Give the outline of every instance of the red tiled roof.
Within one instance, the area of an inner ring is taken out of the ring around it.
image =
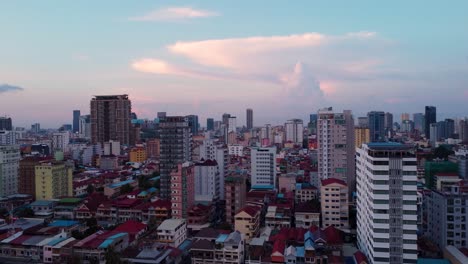
[[[343,240],[342,236],[341,231],[337,229],[333,226],[330,226],[323,230],[326,236],[328,245],[329,244],[333,244],[338,245],[343,244]]]
[[[247,213],[249,216],[253,217],[259,212],[260,208],[261,207],[253,206],[247,206],[243,208],[237,213],[243,212]]]
[[[358,251],[354,254],[354,258],[356,259],[357,264],[368,263],[367,257],[360,251]]]
[[[136,234],[140,232],[145,229],[147,225],[137,221],[131,220],[128,221],[118,226],[115,230],[115,231],[124,232],[131,234]]]
[[[279,239],[275,241],[273,248],[273,253],[279,253],[283,255],[285,250],[285,247],[286,245],[284,240],[279,240]]]
[[[142,200],[138,199],[124,199],[120,200],[117,200],[113,202],[113,205],[117,207],[122,207],[126,208],[135,207],[137,205],[142,203]]]
[[[329,179],[325,179],[321,181],[322,186],[324,186],[336,183],[336,184],[340,184],[346,186],[347,186],[346,182],[345,182],[342,180],[334,178],[327,178]]]
[[[22,235],[17,238],[9,242],[11,243],[8,244],[15,245],[20,245],[26,241],[27,240],[33,237],[33,235]]]

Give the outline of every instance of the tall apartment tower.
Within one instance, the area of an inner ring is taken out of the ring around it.
[[[229,125],[229,119],[231,116],[230,114],[226,113],[225,112],[222,116],[222,123],[227,126]]]
[[[271,147],[267,148],[251,148],[251,182],[253,188],[257,187],[275,189],[276,187],[276,147]]]
[[[191,129],[186,118],[181,116],[168,116],[163,120],[162,120],[159,126],[160,138],[160,156],[161,198],[170,199],[171,181],[171,177],[170,175],[172,171],[177,168],[178,164],[191,160]]]
[[[235,116],[230,116],[228,120],[228,132],[236,132],[237,124],[237,120]]]
[[[0,130],[4,130],[11,131],[12,129],[12,119],[8,117],[0,117]]]
[[[41,200],[56,199],[62,197],[73,196],[73,190],[72,169],[66,166],[64,162],[48,161],[44,161],[35,166],[35,200]]]
[[[73,110],[73,123],[72,132],[75,133],[79,132],[79,128],[80,114],[81,116],[80,110]]]
[[[393,130],[393,114],[388,112],[385,113],[384,124],[384,128],[386,131],[390,131]]]
[[[430,125],[437,122],[436,107],[434,106],[426,106],[425,109],[425,122],[424,124],[425,128],[424,132],[427,139],[428,138],[430,137]]]
[[[231,175],[225,178],[225,193],[226,199],[225,197],[226,205],[226,222],[233,225],[234,223],[235,214],[245,206],[246,200],[246,180],[243,175]]]
[[[16,194],[18,191],[18,176],[20,156],[20,150],[19,145],[0,145],[0,197]]]
[[[424,132],[424,114],[422,113],[414,113],[413,116],[414,125],[414,129],[422,133]]]
[[[207,118],[207,131],[213,131],[214,129],[214,119],[212,118]]]
[[[186,117],[189,123],[189,127],[190,125],[192,135],[194,136],[198,135],[199,128],[199,124],[198,117],[197,115],[189,115]]]
[[[253,128],[253,110],[249,108],[249,109],[246,110],[246,126],[248,130],[249,128],[249,130]]]
[[[322,109],[317,112],[319,116],[317,129],[318,149],[318,172],[320,179],[336,178],[347,182],[350,194],[355,190],[355,142],[354,121],[350,110],[346,110],[342,113],[334,113],[332,107]]]
[[[385,141],[386,137],[386,133],[385,132],[386,128],[385,123],[385,116],[386,116],[385,112],[379,111],[372,111],[368,113],[369,126],[370,132],[370,138],[371,142],[381,142]]]
[[[365,144],[357,150],[357,223],[358,245],[360,249],[367,257],[372,264],[383,264],[416,263],[418,257],[417,234],[417,161],[413,147],[396,143],[382,143]]]
[[[174,170],[171,171],[170,176],[172,178],[171,183],[169,187],[171,194],[171,216],[178,219],[187,218],[189,209],[194,205],[195,191],[195,182],[194,178],[195,176],[194,167],[193,163],[189,162],[184,162],[176,165]]]
[[[91,138],[93,144],[102,143],[111,140],[119,141],[122,145],[128,145],[130,142],[131,116],[131,102],[128,97],[128,95],[106,95],[104,96],[96,96],[92,99],[90,104],[91,126]]]
[[[290,141],[297,144],[302,144],[303,142],[303,121],[300,119],[291,119],[293,120],[288,120],[285,124],[286,138],[286,142]]]
[[[401,119],[402,123],[404,121],[410,120],[410,116],[409,113],[402,113],[401,115]]]

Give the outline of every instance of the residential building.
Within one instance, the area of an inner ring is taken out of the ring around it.
[[[364,253],[372,264],[416,263],[418,257],[417,234],[417,161],[413,147],[396,143],[369,143],[362,146],[357,152],[357,229],[359,249]]]
[[[199,126],[198,117],[197,115],[190,115],[186,116],[187,121],[189,126],[190,127],[192,136],[194,136],[198,135],[199,130]]]
[[[108,171],[112,171],[118,169],[118,157],[114,155],[103,155],[99,157],[99,167],[101,170]]]
[[[358,117],[358,126],[361,127],[368,127],[369,125],[369,121],[367,116],[365,117]]]
[[[35,123],[31,125],[31,131],[36,134],[40,132],[41,131],[40,124],[41,123]]]
[[[52,150],[54,153],[58,151],[65,152],[69,151],[68,150],[68,146],[70,142],[70,132],[68,131],[63,131],[61,132],[57,132],[52,134]]]
[[[227,175],[228,167],[228,148],[226,145],[217,143],[212,139],[205,139],[200,146],[200,159],[207,160],[216,160],[219,169],[220,199],[223,200],[225,196],[224,191],[224,184],[225,175]]]
[[[369,128],[365,127],[355,127],[354,131],[355,133],[355,148],[360,148],[362,145],[370,142],[370,132]]]
[[[180,245],[186,240],[187,236],[187,228],[186,223],[184,219],[167,219],[161,223],[157,229],[158,242],[165,244],[169,246],[177,248]]]
[[[341,229],[345,229],[349,228],[348,189],[347,183],[342,180],[333,178],[321,180],[321,186],[320,190],[321,200],[322,224],[324,228],[331,226],[334,226]]]
[[[128,95],[105,95],[101,96],[95,96],[90,103],[91,129],[91,139],[93,144],[102,143],[112,140],[118,141],[122,144],[127,145],[130,143],[131,113],[131,102],[128,97]]]
[[[115,252],[120,252],[126,249],[129,245],[129,234],[125,232],[113,231],[109,231],[101,230],[79,241],[73,245],[73,253],[85,261],[89,262],[94,261],[97,263],[105,262],[105,255],[108,248],[112,247]]]
[[[260,187],[275,189],[276,187],[276,147],[264,148],[254,147],[256,148],[251,148],[251,180],[252,186],[257,188]]]
[[[26,157],[19,161],[19,168],[18,189],[18,193],[25,194],[29,194],[33,196],[31,197],[36,197],[35,167],[40,164],[40,162],[49,159],[45,158],[32,156],[30,157]]]
[[[234,144],[232,145],[228,145],[228,154],[231,156],[236,156],[240,157],[244,156],[243,152],[244,148],[244,146],[239,144]]]
[[[166,199],[170,199],[171,193],[171,172],[177,168],[178,164],[191,160],[192,151],[191,138],[191,129],[186,118],[179,116],[168,116],[159,123],[160,139],[160,156],[161,198]]]
[[[318,112],[319,116],[317,137],[318,141],[318,174],[320,179],[336,178],[345,181],[350,189],[351,194],[355,188],[355,156],[354,123],[351,111],[346,110],[342,113],[334,113],[332,107],[323,109]]]
[[[146,155],[148,159],[159,159],[160,155],[160,140],[158,139],[150,139],[146,141]]]
[[[44,161],[39,164],[35,166],[35,200],[43,200],[56,199],[62,197],[73,196],[73,192],[72,169],[66,166],[64,162],[48,161]]]
[[[20,150],[19,145],[0,145],[0,197],[12,195],[18,193],[18,176],[20,156]]]
[[[303,228],[308,229],[313,226],[320,226],[320,207],[318,203],[314,203],[310,201],[306,202],[305,202],[297,204],[295,208],[295,224],[296,228]]]
[[[135,147],[130,150],[129,157],[130,162],[142,163],[147,160],[146,149],[143,147]]]
[[[17,140],[17,135],[16,131],[0,130],[0,145],[15,145]]]
[[[302,145],[303,141],[303,121],[300,119],[291,119],[293,120],[288,120],[285,124],[286,138],[286,142],[291,142],[295,144]]]
[[[228,120],[228,132],[236,132],[237,126],[237,120],[235,116],[230,116]]]
[[[192,245],[190,249],[190,253],[192,264],[220,263],[225,264],[240,264],[244,263],[244,249],[245,251],[244,239],[241,233],[237,231],[227,234],[220,234],[213,230],[214,237],[213,235],[208,239],[195,237]],[[200,233],[204,231],[203,229]]]
[[[225,201],[226,205],[225,208],[226,222],[232,225],[234,224],[235,216],[237,212],[245,206],[246,202],[246,180],[244,176],[240,175],[229,175],[225,180]]]
[[[5,130],[9,131],[13,130],[12,121],[13,120],[9,117],[0,116],[0,130]]]
[[[402,113],[401,115],[401,119],[402,123],[404,121],[410,121],[410,117],[409,113]]]
[[[219,169],[216,160],[202,160],[201,162],[197,162],[194,167],[195,173],[195,202],[205,202],[210,203],[219,200],[220,196],[220,184]]]
[[[379,111],[372,111],[368,113],[368,114],[370,134],[370,142],[378,142],[385,141],[386,139],[385,118],[385,112]]]
[[[170,194],[171,194],[170,198],[172,205],[172,217],[180,219],[183,218],[187,218],[189,209],[194,205],[195,193],[195,167],[193,163],[189,162],[185,162],[183,163],[179,163],[175,169],[171,172],[170,177],[171,177]]]
[[[212,118],[207,118],[207,131],[213,131],[214,129],[214,119]]]
[[[91,138],[91,116],[89,115],[84,115],[79,117],[79,136],[82,138],[87,138],[87,139]]]
[[[105,142],[103,144],[103,155],[112,155],[119,156],[121,153],[121,145],[119,141],[109,140],[111,141]]]
[[[425,132],[424,131],[425,124],[423,123],[425,122],[424,120],[425,118],[423,113],[414,113],[413,115],[414,129],[420,132],[421,133]]]
[[[267,207],[267,211],[265,217],[265,226],[271,228],[272,230],[277,229],[287,228],[291,227],[291,223],[293,215],[292,210],[292,204],[288,203],[284,204],[274,204],[270,205]]]
[[[430,125],[437,122],[436,106],[426,106],[425,109],[425,124],[424,122],[425,127],[424,131],[426,138],[430,138]]]
[[[73,123],[72,132],[75,133],[79,132],[79,121],[81,113],[80,110],[73,110]]]
[[[385,131],[392,131],[393,129],[393,114],[388,112],[385,113],[384,123],[384,127]]]
[[[249,108],[249,109],[246,110],[246,126],[248,130],[249,128],[249,130],[253,128],[253,110]]]
[[[444,249],[448,246],[453,246],[457,248],[466,248],[468,244],[468,234],[466,220],[468,217],[468,181],[461,181],[461,182],[448,186],[442,190],[433,190],[428,197],[427,219],[428,227],[427,235],[440,249]]]
[[[235,216],[235,230],[240,232],[245,238],[247,243],[248,243],[259,234],[260,226],[261,207],[257,206],[246,206],[239,211]]]
[[[304,203],[313,200],[318,199],[318,191],[317,187],[310,185],[312,184],[306,183],[298,183],[300,184],[296,184],[295,195],[296,195],[295,199],[296,203]]]

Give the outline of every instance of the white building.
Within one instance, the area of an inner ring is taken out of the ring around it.
[[[236,132],[237,125],[236,118],[235,116],[231,116],[230,118],[229,116],[228,125],[228,132]]]
[[[83,115],[85,116],[80,116],[79,121],[79,136],[82,138],[91,138],[91,128],[90,115]]]
[[[119,141],[115,141],[111,140],[109,142],[105,142],[104,145],[104,155],[112,155],[119,156],[121,152],[120,142]]]
[[[4,145],[0,147],[0,197],[16,194],[18,191],[18,179],[20,154],[20,150],[18,145]]]
[[[286,142],[292,142],[296,144],[302,144],[303,142],[303,121],[299,119],[291,119],[293,120],[288,120],[285,124],[285,129],[286,133],[285,134],[286,138]]]
[[[211,202],[219,199],[220,195],[220,176],[219,172],[218,163],[214,160],[207,160],[195,164],[195,202]]]
[[[413,147],[396,143],[368,143],[357,149],[356,157],[357,161],[357,229],[359,249],[364,253],[372,264],[397,263],[417,263],[417,242],[417,163]]]
[[[157,229],[158,238],[158,242],[169,245],[169,246],[177,248],[181,244],[186,240],[187,236],[187,228],[186,223],[184,219],[167,219],[161,223],[161,224]]]
[[[252,187],[267,187],[272,189],[276,188],[276,147],[262,148],[251,148],[251,179]]]
[[[16,144],[17,134],[15,131],[0,130],[0,145],[14,145]]]
[[[213,139],[205,139],[200,147],[200,159],[209,160],[216,160],[218,166],[220,183],[220,199],[224,201],[224,179],[227,174],[228,158],[228,149],[223,145],[219,144]]]
[[[70,142],[70,132],[68,131],[62,131],[64,132],[59,132],[53,133],[52,138],[52,148],[53,152],[58,151],[67,152],[68,150],[68,146]]]
[[[272,135],[272,131],[271,126],[270,124],[266,124],[265,126],[261,128],[260,135],[260,140],[265,139],[271,139]]]
[[[234,156],[243,156],[243,152],[244,146],[239,144],[228,145],[228,154]]]

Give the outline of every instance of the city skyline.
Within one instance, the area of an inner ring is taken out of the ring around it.
[[[342,3],[339,8],[329,4],[300,1],[292,3],[213,3],[194,1],[186,3],[175,1],[168,5],[144,1],[114,5],[110,1],[69,3],[44,2],[24,5],[14,2],[0,3],[0,29],[6,41],[0,42],[0,95],[1,115],[11,116],[16,126],[28,127],[33,123],[39,122],[45,127],[58,127],[64,123],[71,123],[71,110],[80,110],[85,115],[89,109],[89,99],[94,95],[117,94],[129,94],[135,112],[142,117],[151,118],[159,111],[166,111],[174,115],[198,114],[201,121],[211,117],[217,119],[225,112],[239,117],[238,124],[245,123],[244,111],[247,107],[255,110],[255,126],[265,123],[280,123],[293,118],[307,119],[308,114],[330,105],[338,110],[351,109],[357,118],[372,110],[390,112],[395,114],[424,112],[424,105],[436,105],[440,118],[466,116],[464,107],[468,94],[468,53],[466,49],[468,38],[464,27],[468,22],[464,12],[468,3],[458,0],[450,5],[398,1],[390,3]]]

